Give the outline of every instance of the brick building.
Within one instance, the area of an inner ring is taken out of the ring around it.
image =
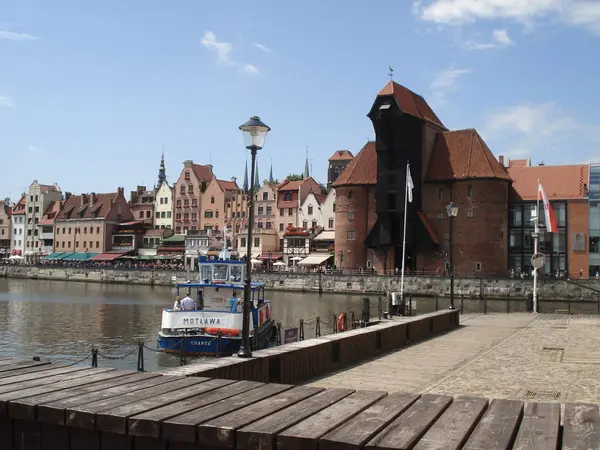
[[[156,196],[156,190],[147,190],[146,186],[137,186],[135,191],[131,191],[129,204],[130,204],[131,211],[135,219],[142,222],[148,227],[153,227],[154,221],[155,200]]]
[[[328,177],[327,188],[330,188],[333,183],[334,183],[344,170],[349,163],[354,159],[354,155],[350,151],[346,150],[338,150],[329,158],[328,163]]]
[[[511,178],[475,130],[448,131],[422,97],[392,81],[377,96],[368,115],[375,129],[376,140],[366,144],[333,185],[336,189],[335,238],[336,264],[343,268],[373,267],[377,272],[392,271],[401,267],[406,177],[406,164],[410,165],[414,185],[412,202],[407,207],[406,266],[411,271],[444,271],[449,247],[449,221],[444,207],[453,200],[461,210],[455,221],[455,273],[507,274],[507,253],[508,203]]]
[[[220,180],[213,178],[207,185],[206,189],[201,195],[200,219],[201,229],[206,230],[223,231],[225,227],[226,218],[226,210],[231,207],[231,199],[235,197],[239,189],[235,180],[228,181],[224,180]]]
[[[0,259],[7,259],[10,255],[12,225],[11,216],[12,209],[11,207],[10,200],[8,198],[4,200],[0,200]]]
[[[184,234],[189,230],[197,230],[201,229],[201,219],[200,217],[202,192],[207,188],[208,184],[214,177],[212,170],[212,165],[204,165],[194,164],[192,160],[188,160],[184,161],[184,167],[177,181],[174,186],[174,195],[175,205],[174,209],[175,221],[175,234]]]

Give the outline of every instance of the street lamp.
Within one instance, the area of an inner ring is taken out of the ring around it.
[[[248,225],[247,242],[246,265],[246,277],[244,289],[243,316],[242,341],[237,357],[246,358],[251,357],[252,353],[249,341],[251,294],[251,264],[252,236],[254,217],[254,188],[255,168],[257,151],[262,149],[268,132],[270,131],[270,127],[263,123],[258,116],[252,116],[249,121],[238,127],[243,132],[245,148],[251,151],[251,159],[250,190],[247,194],[249,204]]]
[[[449,245],[450,272],[450,304],[449,309],[455,309],[454,302],[454,281],[453,250],[454,242],[453,244],[454,222],[454,218],[457,217],[459,208],[457,204],[453,202],[451,202],[446,206],[446,210],[450,220]]]

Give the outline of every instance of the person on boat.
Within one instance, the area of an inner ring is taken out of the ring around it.
[[[181,310],[181,302],[179,296],[177,296],[174,303],[173,309],[177,311],[180,310]]]
[[[188,295],[181,300],[181,309],[186,311],[190,311],[194,310],[195,304],[194,300]]]

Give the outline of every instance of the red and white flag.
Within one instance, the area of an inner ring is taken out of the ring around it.
[[[556,217],[552,207],[540,182],[538,182],[538,199],[543,201],[545,217],[546,229],[547,232],[556,232],[558,227]]]

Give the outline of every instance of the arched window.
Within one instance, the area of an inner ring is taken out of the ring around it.
[[[210,203],[213,204],[215,203],[215,197],[213,196],[211,196]]]

